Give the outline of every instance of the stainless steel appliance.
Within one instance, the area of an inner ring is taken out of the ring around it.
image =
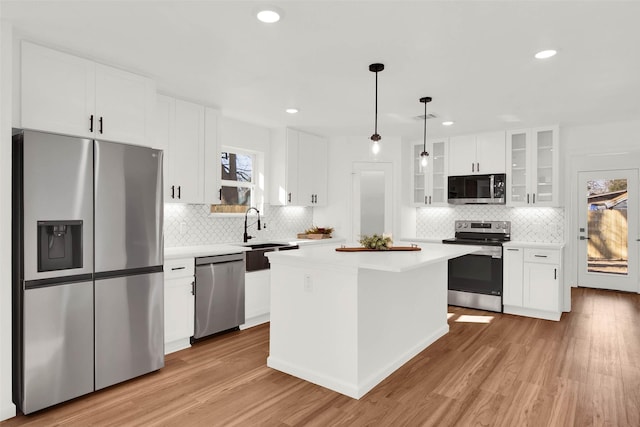
[[[31,131],[21,131],[13,137],[13,374],[13,401],[26,414],[160,368],[164,365],[163,328],[162,152],[145,148]]]
[[[195,258],[195,324],[193,340],[201,338],[237,327],[245,322],[245,262],[243,253]]]
[[[448,203],[453,204],[506,204],[505,192],[506,188],[506,174],[489,174],[487,175],[448,176]]]
[[[498,312],[502,312],[503,272],[502,244],[510,240],[511,225],[509,221],[455,221],[455,238],[442,240],[446,244],[463,244],[480,246],[481,250],[448,261],[448,304]]]

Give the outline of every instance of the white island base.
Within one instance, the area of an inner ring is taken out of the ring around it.
[[[314,248],[269,254],[271,265],[271,303],[270,354],[267,360],[268,366],[357,399],[363,396],[398,368],[448,332],[447,313],[447,259],[474,251],[474,248],[424,244],[421,252],[389,253],[336,253],[333,248]]]

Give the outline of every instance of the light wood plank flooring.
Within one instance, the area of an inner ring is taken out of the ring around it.
[[[265,325],[215,338],[168,356],[165,369],[29,416],[20,416],[0,423],[0,427],[19,426],[132,426],[136,425],[189,426],[298,426],[581,426],[640,426],[640,295],[579,288],[572,291],[573,310],[556,322],[450,307],[450,332],[397,371],[360,400],[354,400],[266,367],[269,327]],[[490,323],[460,322],[462,315],[494,316]]]

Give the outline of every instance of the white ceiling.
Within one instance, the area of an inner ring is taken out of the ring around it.
[[[568,125],[636,119],[640,116],[640,2],[594,1],[272,1],[284,14],[279,24],[264,24],[253,18],[259,1],[56,1],[2,0],[0,17],[12,23],[18,36],[155,78],[160,92],[220,108],[225,115],[271,127],[288,126],[323,135],[361,135],[367,139],[373,132],[375,75],[367,70],[370,63],[383,62],[386,69],[379,74],[379,134],[421,139],[423,122],[413,119],[424,112],[419,97],[434,97],[427,109],[439,117],[429,121],[429,135],[445,136],[479,131],[553,124]],[[533,59],[534,52],[550,48],[560,51],[556,57],[542,61]],[[295,117],[284,112],[290,105],[301,109]],[[445,118],[457,122],[449,129],[440,125]]]

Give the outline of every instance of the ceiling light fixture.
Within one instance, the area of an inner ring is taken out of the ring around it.
[[[441,125],[446,126],[451,126],[456,122],[450,121],[445,121],[441,123],[443,124]]]
[[[556,50],[545,50],[538,52],[535,54],[535,58],[538,59],[546,59],[554,56],[558,53],[557,52]]]
[[[377,154],[380,150],[379,143],[381,137],[378,133],[377,129],[378,97],[378,72],[384,71],[384,64],[378,63],[373,63],[375,64],[370,64],[369,69],[370,72],[374,72],[376,74],[375,83],[375,117],[374,134],[370,138],[372,141],[372,147],[371,147],[373,154]]]
[[[256,16],[258,20],[264,23],[274,23],[279,21],[280,19],[280,15],[277,11],[268,9],[264,9],[266,10],[261,10],[257,12]]]
[[[424,122],[424,132],[423,147],[423,151],[420,155],[421,159],[421,167],[427,167],[429,154],[426,149],[427,133],[427,103],[432,101],[432,97],[423,97],[418,100],[425,105]]]
[[[287,108],[285,111],[290,114],[294,114],[298,113],[299,110],[295,108]]]

